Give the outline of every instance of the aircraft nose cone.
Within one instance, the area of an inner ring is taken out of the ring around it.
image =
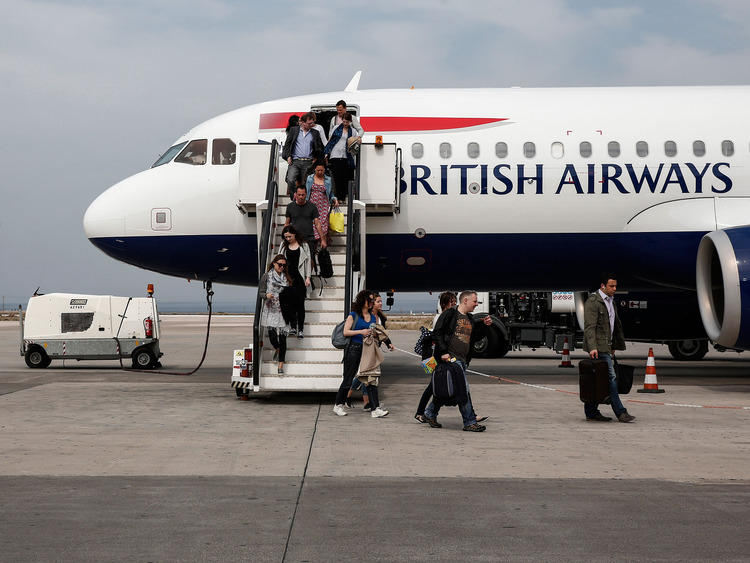
[[[109,255],[121,260],[124,258],[125,248],[124,236],[125,232],[125,198],[123,193],[115,186],[101,194],[88,208],[84,216],[83,222],[84,230],[88,239],[96,246]]]

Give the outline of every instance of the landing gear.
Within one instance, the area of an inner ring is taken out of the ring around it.
[[[668,347],[670,353],[675,360],[692,361],[702,360],[708,351],[708,340],[683,340],[681,341],[677,341],[669,342]]]

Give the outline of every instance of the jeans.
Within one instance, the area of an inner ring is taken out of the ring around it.
[[[607,362],[609,374],[609,385],[611,405],[615,416],[619,417],[619,415],[627,411],[621,401],[617,387],[616,375],[611,354],[599,353],[599,359],[605,360]],[[584,403],[584,410],[587,418],[592,418],[599,414],[598,405],[590,403]]]
[[[305,186],[305,179],[307,178],[307,174],[313,162],[312,158],[306,159],[294,159],[288,168],[286,180],[290,197],[293,197],[296,190],[297,180],[301,181],[302,185]]]
[[[468,398],[466,403],[462,405],[458,405],[458,407],[462,417],[464,427],[469,426],[476,423],[476,417],[470,399],[468,382],[466,379],[466,371],[467,367],[465,363],[457,359],[457,363],[461,366],[464,377]],[[425,417],[436,420],[441,406],[435,404],[433,399],[425,411]]]
[[[268,333],[270,342],[273,347],[274,348],[279,350],[278,357],[278,362],[284,362],[287,349],[287,338],[286,334],[278,334],[277,329],[272,327],[268,327]]]
[[[356,376],[361,358],[362,352],[362,343],[350,342],[344,358],[343,367],[343,380],[337,393],[335,401],[335,405],[339,405],[345,402],[348,391],[351,387],[352,382]]]

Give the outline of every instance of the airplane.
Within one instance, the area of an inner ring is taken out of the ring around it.
[[[366,231],[361,247],[367,287],[391,288],[398,291],[424,291],[469,286],[480,291],[508,289],[578,291],[596,286],[600,271],[617,271],[620,288],[631,290],[690,290],[697,293],[702,323],[710,340],[726,348],[750,349],[750,294],[750,174],[747,167],[750,148],[750,86],[449,89],[407,89],[359,90],[359,72],[343,91],[292,97],[251,105],[203,122],[179,138],[151,167],[110,187],[91,204],[84,217],[85,234],[94,245],[112,257],[135,266],[178,277],[249,286],[258,284],[262,217],[268,203],[247,178],[266,178],[277,165],[282,185],[285,163],[267,159],[268,147],[284,141],[288,116],[314,111],[325,128],[340,98],[365,129],[360,160]]]

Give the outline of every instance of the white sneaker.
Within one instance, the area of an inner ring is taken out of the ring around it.
[[[339,416],[346,416],[347,414],[344,409],[343,405],[335,405],[333,408],[333,412]]]
[[[379,418],[384,417],[389,414],[389,411],[385,410],[380,407],[378,407],[371,411],[371,417],[374,418]]]

